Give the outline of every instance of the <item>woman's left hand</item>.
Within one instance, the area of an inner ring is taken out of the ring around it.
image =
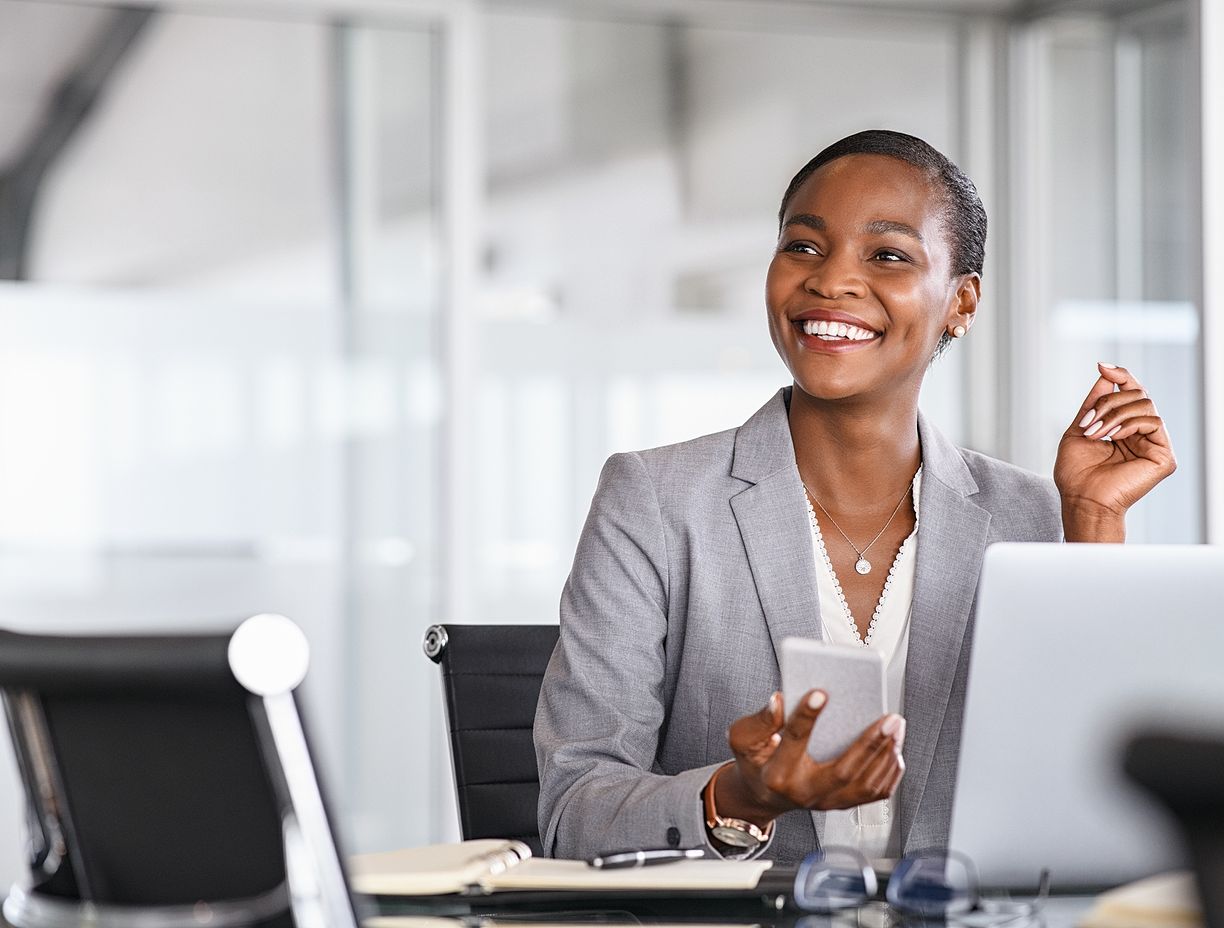
[[[1068,541],[1123,541],[1125,536],[1124,516],[1130,507],[1177,468],[1175,457],[1164,423],[1142,385],[1126,369],[1099,364],[1099,376],[1060,442],[1053,477],[1062,499],[1064,534]]]

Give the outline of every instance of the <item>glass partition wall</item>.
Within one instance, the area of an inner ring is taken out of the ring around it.
[[[1134,508],[1129,523],[1132,539],[1156,542],[1195,542],[1204,540],[1203,403],[1198,192],[1196,59],[1192,9],[1183,3],[1157,3],[1114,16],[1104,13],[1051,16],[1014,27],[1011,216],[1013,300],[1010,434],[1010,459],[1042,473],[1051,470],[1059,438],[1095,377],[1095,361],[1102,360],[1130,367],[1158,401],[1178,451],[1179,471]]]
[[[256,612],[283,612],[303,626],[314,658],[303,696],[329,787],[353,847],[392,847],[453,831],[438,688],[418,645],[425,625],[440,618],[444,296],[440,61],[448,19],[404,16],[374,24],[313,14],[258,16],[236,4],[213,14],[160,5],[134,29],[128,9],[7,0],[0,2],[0,106],[8,105],[0,178],[18,177],[35,156],[46,157],[27,225],[0,208],[3,248],[13,253],[20,232],[24,267],[0,284],[0,545],[0,606],[5,624],[28,629],[220,629]],[[104,59],[112,59],[89,117],[77,126],[57,127],[57,99],[90,82]],[[8,824],[0,881],[16,876],[16,786],[5,760],[3,814]],[[131,29],[121,55],[113,50],[117,28]]]
[[[1199,313],[1191,12],[1185,3],[1101,5],[1094,13],[1018,19],[1006,12],[890,11],[792,4],[675,2],[663,16],[640,4],[401,3],[159,4],[138,24],[106,5],[0,0],[0,178],[37,177],[28,223],[0,204],[0,322],[1,605],[5,623],[22,628],[216,628],[255,611],[283,611],[305,627],[315,651],[305,702],[350,850],[376,850],[455,837],[449,763],[435,671],[418,646],[433,621],[549,622],[604,456],[738,425],[787,380],[766,333],[762,294],[781,193],[793,172],[829,141],[858,129],[884,125],[921,135],[963,164],[982,190],[992,222],[981,323],[932,370],[923,406],[956,441],[1048,473],[1056,440],[1090,384],[1098,357],[1141,370],[1175,431],[1182,471],[1134,520],[1137,540],[1200,540]],[[97,77],[98,103],[81,125],[56,128],[54,99],[69,74]],[[0,810],[17,831],[16,789],[6,766]],[[0,879],[17,875],[16,847],[0,849]],[[39,140],[57,139],[51,160],[31,171]]]

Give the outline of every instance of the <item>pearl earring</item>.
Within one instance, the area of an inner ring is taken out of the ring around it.
[[[963,325],[958,324],[952,329],[951,334],[954,338],[962,338],[967,332],[967,328]]]

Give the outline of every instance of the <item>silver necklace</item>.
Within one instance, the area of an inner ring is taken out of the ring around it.
[[[879,539],[894,519],[901,506],[912,490],[916,472],[889,518],[874,538],[860,550],[840,527],[814,494],[804,483],[804,489],[810,497],[827,517],[833,525],[856,553],[857,559],[854,566],[857,573],[864,576],[872,571],[872,564],[866,559],[865,554]]]
[[[832,581],[833,589],[847,622],[856,642],[863,647],[870,647],[874,634],[882,615],[900,564],[910,542],[912,535],[902,543],[885,579],[884,585],[864,635],[860,632],[830,558],[810,499],[805,499],[814,544],[818,551]]]

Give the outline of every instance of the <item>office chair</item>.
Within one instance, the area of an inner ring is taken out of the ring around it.
[[[1132,739],[1126,749],[1123,766],[1128,775],[1160,801],[1177,821],[1194,865],[1206,928],[1224,928],[1224,740],[1159,733],[1144,733]]]
[[[57,928],[85,924],[99,928],[289,928],[356,928],[356,918],[292,692],[307,671],[308,647],[300,630],[283,616],[260,615],[247,620],[230,636],[73,637],[0,633],[0,687],[28,803],[28,880],[14,887],[3,905],[4,916],[15,928]]]
[[[441,667],[461,830],[464,839],[502,837],[524,841],[538,855],[541,851],[537,815],[539,783],[532,733],[541,680],[559,636],[559,626],[433,625],[427,630],[423,645],[426,655]]]

